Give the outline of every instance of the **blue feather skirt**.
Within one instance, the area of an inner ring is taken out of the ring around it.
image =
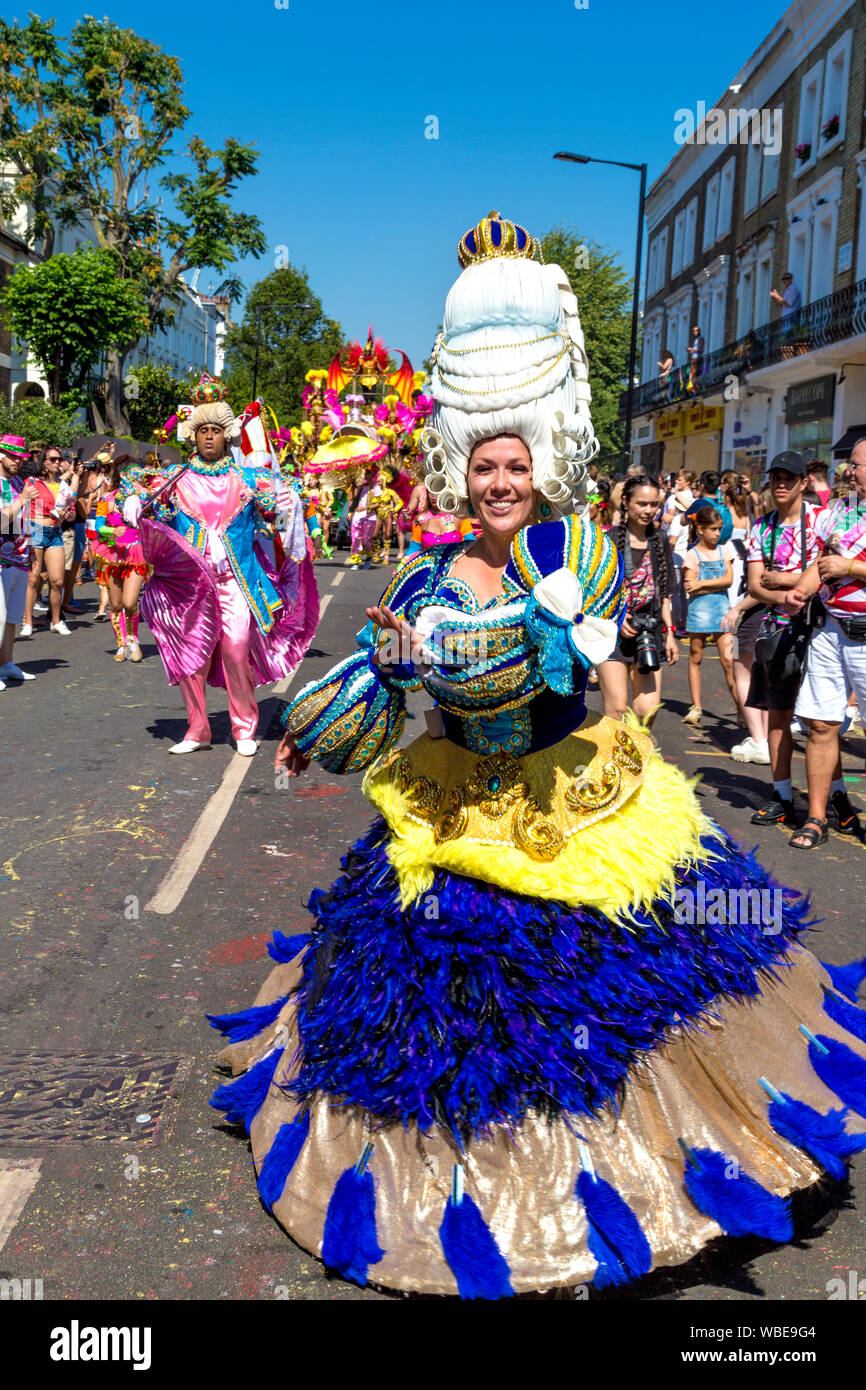
[[[838,1177],[866,1131],[866,1033],[855,1005],[841,1000],[818,962],[797,943],[808,924],[809,902],[772,881],[762,867],[724,835],[706,842],[706,858],[679,874],[677,894],[620,919],[512,893],[441,870],[428,893],[401,909],[383,820],[345,855],[342,874],[328,891],[312,893],[310,938],[275,939],[270,949],[278,964],[251,1008],[211,1019],[230,1041],[220,1058],[239,1078],[220,1087],[212,1103],[250,1132],[263,1200],[295,1239],[349,1279],[401,1289],[489,1298],[577,1283],[624,1283],[661,1264],[681,1263],[722,1232],[789,1239],[788,1196],[828,1172]]]

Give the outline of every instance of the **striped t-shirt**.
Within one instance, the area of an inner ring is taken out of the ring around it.
[[[848,559],[866,561],[866,499],[859,501],[843,498],[829,504],[816,518],[816,534],[821,552],[838,554]],[[836,616],[854,616],[866,614],[866,584],[851,577],[821,585],[820,596],[828,612]]]

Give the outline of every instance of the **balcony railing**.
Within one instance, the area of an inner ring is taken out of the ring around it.
[[[865,279],[804,306],[795,315],[756,327],[740,338],[705,356],[695,382],[690,381],[688,367],[673,369],[665,385],[660,385],[657,376],[646,381],[634,390],[633,417],[678,403],[686,403],[723,389],[728,377],[735,376],[866,333],[866,283]],[[619,417],[624,419],[626,411],[626,395],[624,391],[620,396]]]

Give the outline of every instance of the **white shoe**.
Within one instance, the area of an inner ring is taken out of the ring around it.
[[[172,746],[168,751],[172,754],[186,754],[205,749],[210,749],[212,746],[210,742],[202,742],[185,739]]]
[[[1,678],[0,680],[0,692],[2,692],[6,687],[5,683]]]
[[[11,681],[31,681],[37,679],[33,673],[25,672],[13,662],[9,662],[0,667],[0,677],[6,682]]]
[[[50,625],[50,630],[59,635],[72,635],[71,630],[62,619],[58,622]]]
[[[237,741],[236,745],[237,753],[242,756],[249,757],[256,754],[258,746],[255,739],[242,739]]]
[[[738,762],[768,765],[770,761],[768,745],[766,740],[755,741],[750,735],[741,743],[731,748],[731,757]]]
[[[34,602],[33,611],[37,613],[47,613],[49,610],[48,605],[38,601]]]
[[[27,623],[22,623],[19,629],[18,636],[20,638],[30,638],[32,635],[32,625]]]

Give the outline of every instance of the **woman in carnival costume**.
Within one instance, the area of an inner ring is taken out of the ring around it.
[[[138,459],[130,454],[105,458],[106,471],[99,501],[87,523],[87,533],[94,560],[94,575],[96,583],[107,588],[111,623],[116,642],[115,662],[129,660],[136,664],[143,659],[138,638],[139,615],[138,605],[142,587],[149,572],[137,530],[125,522],[122,513],[122,478],[127,468],[140,475],[141,470]]]
[[[462,273],[449,294],[433,375],[436,431],[425,439],[428,486],[440,509],[477,514],[481,538],[433,547],[395,574],[353,654],[290,703],[277,764],[296,774],[315,758],[332,774],[366,769],[365,793],[379,814],[368,833],[349,850],[333,887],[312,893],[310,935],[274,938],[268,950],[277,963],[251,1008],[211,1020],[230,1041],[220,1058],[234,1073],[212,1102],[249,1132],[261,1198],[294,1239],[347,1278],[399,1290],[491,1299],[585,1282],[616,1285],[688,1259],[722,1232],[791,1239],[790,1194],[844,1168],[866,1139],[866,1015],[847,1001],[860,972],[823,968],[799,943],[809,909],[703,815],[691,785],[638,726],[586,714],[587,670],[612,652],[623,611],[623,567],[612,542],[583,513],[594,440],[578,307],[560,268],[538,264],[527,232],[491,214],[461,240]],[[401,749],[407,690],[422,686],[437,702],[428,733]]]
[[[232,450],[231,441],[241,438],[243,426],[258,424],[253,406],[237,421],[220,383],[204,375],[180,424],[181,437],[193,447],[187,465],[170,467],[145,490],[130,480],[122,515],[129,525],[138,525],[148,498],[155,522],[141,520],[143,538],[152,536],[154,577],[142,598],[142,611],[155,636],[171,684],[180,684],[189,720],[185,737],[168,751],[181,755],[210,746],[211,734],[206,705],[206,684],[226,688],[232,732],[239,754],[252,757],[256,751],[255,735],[259,714],[254,688],[290,675],[308,647],[318,618],[318,598],[297,496],[268,464],[272,458],[262,431],[256,436],[262,448],[248,454]],[[276,573],[259,539],[273,535],[275,519],[282,514],[292,522],[285,561]]]

